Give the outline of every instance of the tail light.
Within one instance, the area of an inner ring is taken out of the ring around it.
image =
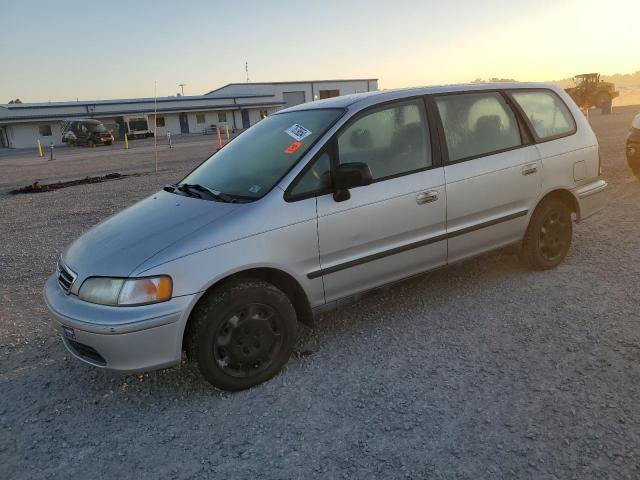
[[[603,169],[601,156],[600,151],[598,146],[598,176],[602,176],[603,174]]]

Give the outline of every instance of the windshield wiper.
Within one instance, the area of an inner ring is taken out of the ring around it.
[[[223,193],[198,184],[188,184],[184,183],[176,185],[178,189],[187,193],[196,193],[193,191],[201,192],[205,193],[215,200],[224,202],[229,203],[234,203],[238,200],[232,196]]]

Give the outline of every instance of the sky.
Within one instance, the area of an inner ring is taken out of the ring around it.
[[[200,95],[228,83],[245,81],[245,61],[249,64],[250,81],[273,81],[363,78],[379,78],[379,88],[388,88],[466,82],[479,78],[511,78],[522,81],[551,81],[590,71],[608,74],[640,71],[640,37],[637,33],[640,14],[640,0],[438,0],[384,0],[222,1],[132,0],[78,1],[21,0],[3,2],[0,12],[0,104],[19,97],[23,102],[146,97],[175,95],[183,82],[185,95]]]

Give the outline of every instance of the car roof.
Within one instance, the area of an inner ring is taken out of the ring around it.
[[[304,110],[342,108],[354,108],[358,110],[363,107],[392,100],[421,95],[473,91],[505,89],[520,89],[543,88],[557,91],[560,87],[554,83],[512,82],[502,83],[485,83],[457,84],[385,90],[352,94],[325,99],[301,104],[278,111],[277,114]]]

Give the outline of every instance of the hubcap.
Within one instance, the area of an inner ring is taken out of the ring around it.
[[[567,245],[570,233],[570,220],[559,211],[553,210],[547,217],[544,222],[540,231],[539,242],[540,251],[543,257],[548,261],[553,262],[563,255]]]
[[[231,314],[220,326],[214,338],[214,357],[219,366],[228,374],[235,377],[245,377],[252,376],[265,370],[272,362],[282,347],[281,318],[273,308],[265,304],[251,303],[244,306]]]

